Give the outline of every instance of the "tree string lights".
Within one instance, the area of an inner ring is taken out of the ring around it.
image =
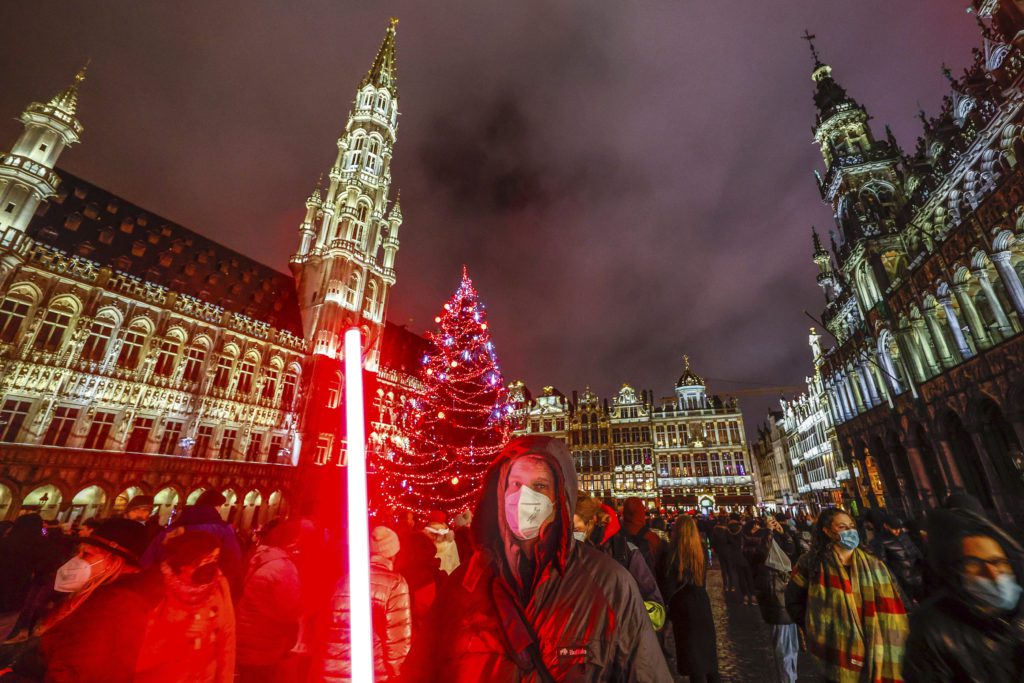
[[[484,474],[509,438],[511,409],[486,320],[485,309],[464,267],[461,283],[435,320],[439,325],[438,331],[427,334],[431,349],[423,356],[420,378],[424,388],[421,394],[407,403],[400,421],[401,434],[392,437],[382,452],[375,455],[377,508],[411,511],[421,515],[433,510],[441,510],[450,517],[472,506],[482,486]]]

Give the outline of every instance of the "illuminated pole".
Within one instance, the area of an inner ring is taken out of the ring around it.
[[[368,502],[366,479],[364,411],[363,405],[361,332],[359,328],[350,328],[344,334],[345,396],[348,460],[347,489],[350,621],[351,680],[355,683],[373,683],[374,673],[369,564],[369,540],[367,516]]]

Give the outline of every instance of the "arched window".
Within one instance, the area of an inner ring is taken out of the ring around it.
[[[183,372],[183,377],[184,381],[195,382],[200,380],[202,367],[206,359],[207,352],[206,347],[198,343],[194,343],[186,350],[184,359],[185,365]]]
[[[157,360],[154,369],[154,374],[163,377],[169,377],[173,374],[176,364],[178,355],[183,342],[183,335],[177,331],[169,333],[167,337],[159,341]]]
[[[0,302],[0,342],[7,343],[13,343],[17,337],[23,321],[28,314],[32,303],[12,295]]]
[[[352,273],[349,277],[345,292],[345,301],[347,306],[352,309],[357,310],[359,297],[360,281],[360,277],[358,273]]]
[[[79,309],[78,302],[68,297],[62,297],[52,303],[45,315],[39,327],[34,342],[36,348],[43,351],[55,352],[60,349],[66,337],[67,331],[75,314]]]
[[[110,314],[106,315],[101,312],[92,322],[81,353],[81,359],[92,362],[102,362],[106,356],[110,341],[118,322]]]
[[[220,389],[224,389],[228,388],[230,382],[238,352],[233,346],[228,346],[224,350],[217,358],[217,363],[214,376],[213,387]]]
[[[299,371],[294,365],[288,369],[284,376],[281,401],[283,409],[290,410],[296,396],[299,378]]]
[[[265,380],[262,391],[262,399],[272,400],[276,394],[278,383],[280,379],[280,359],[275,359],[265,368],[264,373]]]
[[[255,354],[248,354],[242,361],[239,366],[239,377],[237,385],[237,391],[244,394],[249,394],[252,390],[252,385],[258,359]]]
[[[364,316],[374,320],[378,319],[379,306],[378,297],[378,287],[376,282],[371,280],[366,287]]]
[[[370,209],[368,205],[364,203],[360,203],[357,207],[356,212],[356,219],[351,225],[351,234],[350,239],[360,245],[363,244],[365,232],[369,217]]]
[[[121,349],[117,361],[118,366],[126,369],[133,370],[137,368],[141,358],[141,354],[150,330],[143,321],[134,321],[124,333]]]

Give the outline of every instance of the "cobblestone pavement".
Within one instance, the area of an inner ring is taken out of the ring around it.
[[[713,616],[716,628],[720,674],[724,683],[775,683],[776,679],[768,625],[763,623],[758,606],[744,605],[738,595],[724,593],[720,571],[715,567],[708,573],[707,588],[710,596]],[[816,664],[808,653],[800,653],[798,682],[818,681]],[[687,681],[685,677],[676,677],[679,682]]]

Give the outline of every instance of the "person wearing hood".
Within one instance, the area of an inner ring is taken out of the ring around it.
[[[942,683],[960,681],[982,681],[986,683],[1004,683],[1024,681],[1024,603],[1021,599],[1024,555],[1020,545],[998,527],[981,515],[963,508],[948,510],[934,510],[928,516],[929,561],[941,586],[937,594],[920,606],[912,616],[903,673],[907,683]]]
[[[434,557],[439,561],[440,570],[446,575],[451,575],[460,564],[460,557],[454,534],[447,524],[444,512],[435,511],[430,514],[428,522],[423,531],[434,544],[436,549]]]
[[[235,595],[240,591],[243,571],[243,555],[238,538],[234,530],[221,516],[220,508],[226,501],[224,495],[214,490],[203,491],[194,505],[186,506],[179,518],[169,527],[156,535],[141,559],[143,567],[157,566],[163,559],[164,541],[179,529],[190,531],[204,531],[217,537],[220,542],[219,562],[221,571]]]
[[[240,683],[262,683],[280,680],[278,672],[288,653],[296,643],[303,607],[300,575],[291,553],[298,546],[300,530],[299,522],[276,519],[267,524],[261,542],[250,559],[243,584],[242,593],[236,607],[237,659]]]
[[[622,516],[622,527],[619,533],[640,550],[641,554],[647,562],[651,572],[657,571],[658,561],[661,552],[662,540],[651,528],[647,522],[647,508],[641,499],[637,497],[631,497],[624,500]]]
[[[595,548],[575,540],[572,534],[578,480],[567,448],[562,440],[541,436],[523,436],[510,441],[489,468],[472,522],[476,552],[446,583],[436,605],[430,640],[406,669],[425,680],[464,683],[483,681],[592,681],[669,682],[673,681],[633,577],[622,566]]]

